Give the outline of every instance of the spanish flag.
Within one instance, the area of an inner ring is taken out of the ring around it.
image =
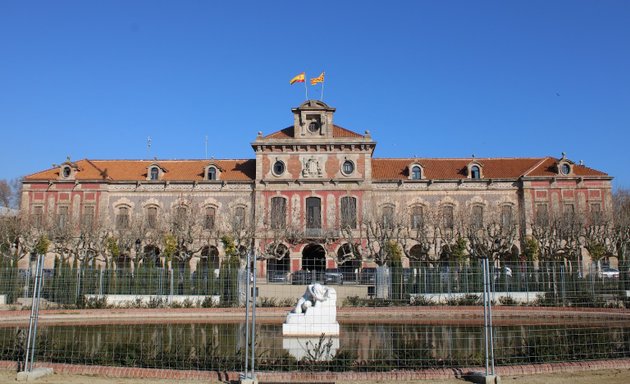
[[[311,85],[317,85],[315,84],[320,83],[324,82],[324,72],[322,72],[318,77],[310,79]]]
[[[295,83],[301,82],[301,83],[305,82],[305,73],[303,72],[299,74],[291,79],[290,82],[291,85]]]

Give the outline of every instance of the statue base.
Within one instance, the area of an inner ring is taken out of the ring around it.
[[[329,323],[325,324],[319,323],[284,323],[283,326],[283,336],[309,336],[318,337],[323,334],[326,336],[338,336],[340,327],[339,328],[339,323]]]

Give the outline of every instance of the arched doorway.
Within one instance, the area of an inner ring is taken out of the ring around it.
[[[219,269],[220,266],[219,261],[219,253],[218,249],[214,246],[204,246],[201,252],[201,255],[199,263],[199,269],[204,271],[208,270],[212,270]]]
[[[352,247],[349,243],[346,243],[341,246],[337,252],[338,267],[339,271],[343,276],[343,281],[347,282],[358,281],[358,274],[361,267],[361,256],[356,246]]]
[[[428,259],[428,253],[426,250],[426,248],[419,244],[415,244],[417,245],[412,246],[409,252],[410,266],[413,268],[417,268],[423,265]]]
[[[302,253],[302,270],[306,270],[319,272],[323,273],[326,267],[326,253],[323,247],[319,244],[310,243],[305,247]]]
[[[162,267],[162,262],[160,256],[160,250],[157,246],[153,245],[146,245],[144,248],[143,261],[148,267],[148,263],[153,263],[154,266],[160,268]]]

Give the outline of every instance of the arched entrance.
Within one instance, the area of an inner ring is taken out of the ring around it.
[[[218,249],[214,246],[204,246],[201,252],[201,255],[199,263],[199,269],[203,271],[209,270],[214,270],[219,268],[219,253]]]
[[[323,247],[319,244],[310,243],[305,247],[302,253],[302,270],[322,272],[322,274],[326,267],[326,253]]]
[[[361,267],[361,256],[356,247],[352,247],[349,243],[344,243],[339,249],[337,253],[338,266],[339,272],[341,272],[343,276],[343,281],[347,282],[358,281],[358,274]]]
[[[154,266],[161,268],[162,266],[162,262],[160,256],[160,250],[157,246],[153,245],[146,245],[144,248],[143,263],[153,263]]]

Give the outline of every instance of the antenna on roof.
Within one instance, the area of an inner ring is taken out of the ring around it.
[[[151,158],[150,154],[151,144],[152,141],[150,136],[148,136],[147,139],[147,159],[149,159]]]
[[[205,158],[207,161],[208,157],[208,137],[206,134],[205,139]]]

